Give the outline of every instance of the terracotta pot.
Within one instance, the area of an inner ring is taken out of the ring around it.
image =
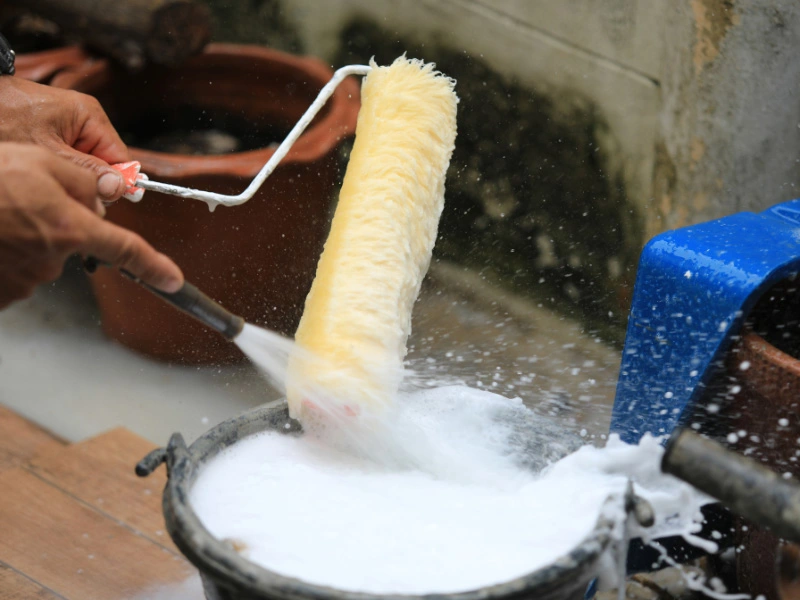
[[[56,75],[65,70],[77,68],[95,60],[79,46],[68,46],[49,50],[18,55],[15,60],[16,76],[40,83],[49,83]]]
[[[729,354],[727,365],[730,385],[740,387],[740,391],[735,395],[734,430],[745,430],[748,438],[737,443],[735,447],[739,452],[748,447],[755,448],[751,455],[779,473],[791,472],[796,478],[800,473],[796,460],[797,442],[800,433],[798,404],[800,400],[800,360],[782,351],[757,334],[748,331]],[[777,600],[782,597],[778,591],[779,585],[777,563],[779,540],[771,531],[740,519],[737,526],[737,577],[740,589],[755,596],[762,595],[770,600]],[[749,368],[742,369],[743,364]]]
[[[724,362],[705,387],[699,406],[716,405],[716,411],[697,410],[691,420],[700,425],[703,432],[728,445],[730,449],[760,461],[777,473],[790,473],[796,478],[800,477],[800,355],[800,295],[796,277],[790,277],[765,290],[746,318],[742,331],[724,358]],[[783,557],[779,557],[780,542],[772,532],[741,517],[733,519],[735,533],[737,590],[772,600],[780,600],[780,590],[789,590],[794,566],[800,571],[800,553],[784,545]]]
[[[107,219],[137,232],[181,266],[188,280],[249,322],[290,334],[296,328],[329,224],[331,201],[338,178],[338,146],[354,132],[359,103],[358,82],[348,79],[343,84],[254,198],[238,207],[220,207],[212,214],[204,203],[148,192],[138,205],[122,200],[109,207]],[[105,60],[57,75],[52,84],[96,95],[120,131],[139,131],[170,119],[181,121],[187,114],[229,125],[237,120],[240,128],[276,133],[277,141],[292,127],[333,73],[318,59],[294,56],[259,47],[214,45],[176,70],[152,67],[134,75],[116,70]],[[218,363],[236,361],[242,357],[236,347],[107,268],[91,277],[106,333],[131,348],[160,359],[183,363]],[[131,153],[151,179],[229,194],[241,192],[273,153],[271,147],[212,156],[170,154],[131,147]]]

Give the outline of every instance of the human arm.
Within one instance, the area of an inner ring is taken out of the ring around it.
[[[125,185],[120,176],[109,164],[129,161],[128,149],[110,122],[106,114],[96,99],[88,95],[34,83],[18,77],[0,76],[0,142],[33,143],[44,147],[80,166],[86,167],[94,172],[97,181],[98,201],[106,202],[118,199],[125,190]]]
[[[179,268],[168,258],[154,249],[137,234],[103,220],[96,212],[98,179],[95,171],[77,165],[54,154],[48,150],[31,144],[0,143],[0,310],[16,300],[30,296],[37,285],[56,279],[60,274],[66,258],[75,253],[94,256],[103,261],[129,271],[146,282],[166,292],[178,291],[183,282],[183,276]]]

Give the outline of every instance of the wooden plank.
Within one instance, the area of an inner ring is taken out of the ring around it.
[[[173,551],[177,550],[166,532],[161,505],[161,497],[166,481],[166,469],[161,468],[145,479],[135,476],[134,468],[136,463],[155,447],[152,443],[123,428],[119,428],[90,439],[72,445],[60,452],[40,455],[30,461],[29,468],[39,476],[111,517],[128,525],[149,539]]]
[[[44,588],[8,566],[4,564],[0,563],[0,600],[63,600],[63,597],[56,594]]]
[[[103,600],[128,599],[149,590],[186,579],[193,571],[185,560],[107,517],[41,479],[30,471],[14,469],[0,475],[0,560],[45,587],[69,599],[84,600]]]
[[[0,472],[25,464],[30,458],[42,452],[58,451],[64,448],[64,442],[31,422],[18,415],[0,404]]]

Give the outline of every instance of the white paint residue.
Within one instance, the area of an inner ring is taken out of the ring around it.
[[[205,596],[201,580],[198,575],[194,575],[181,582],[153,587],[137,594],[130,600],[205,600]]]
[[[574,548],[592,530],[609,495],[617,498],[608,511],[621,517],[621,495],[630,476],[636,483],[636,491],[658,508],[658,535],[696,531],[702,498],[685,485],[658,472],[662,449],[657,439],[646,436],[638,446],[629,446],[612,435],[604,449],[586,446],[536,475],[524,466],[538,461],[544,450],[535,444],[539,419],[517,401],[462,387],[450,387],[404,395],[397,402],[398,409],[381,433],[380,443],[396,450],[388,455],[372,452],[372,442],[355,448],[333,444],[325,432],[298,437],[271,432],[243,440],[227,450],[202,471],[192,491],[192,504],[207,528],[219,539],[232,538],[246,544],[245,557],[283,575],[351,591],[412,594],[462,591],[507,581],[547,565]],[[559,443],[549,431],[540,430],[541,442]],[[533,423],[533,429],[519,430],[520,422]]]

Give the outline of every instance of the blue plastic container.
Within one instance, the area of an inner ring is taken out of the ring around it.
[[[658,435],[670,434],[676,426],[686,425],[707,384],[721,366],[726,353],[740,332],[744,321],[764,291],[779,281],[796,276],[800,269],[800,199],[777,205],[761,213],[742,212],[717,220],[664,233],[651,240],[644,249],[639,264],[612,416],[611,430],[629,442],[637,442],[646,431]]]

